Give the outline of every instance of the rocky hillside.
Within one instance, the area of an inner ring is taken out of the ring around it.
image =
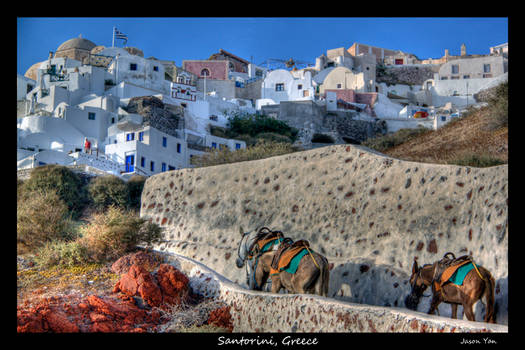
[[[266,159],[197,169],[186,169],[159,174],[147,179],[142,196],[141,216],[148,218],[165,228],[165,242],[156,249],[177,253],[202,263],[240,285],[245,281],[244,270],[237,269],[234,262],[239,241],[239,226],[251,231],[263,226],[281,230],[292,239],[309,239],[312,249],[327,256],[332,265],[329,295],[333,298],[354,303],[405,308],[403,301],[410,289],[407,279],[415,256],[423,263],[436,261],[450,250],[457,255],[472,254],[476,262],[490,270],[496,280],[497,323],[507,324],[508,236],[507,222],[508,200],[508,169],[506,165],[488,168],[417,163],[382,155],[360,146],[338,145]],[[440,308],[440,315],[450,315],[450,307],[443,304]],[[419,311],[427,311],[429,298],[420,303]]]
[[[435,131],[430,131],[413,139],[403,143],[386,151],[385,154],[396,158],[413,161],[444,164],[454,163],[474,157],[490,158],[504,163],[508,163],[508,127],[495,128],[491,127],[492,119],[492,113],[487,107],[472,112],[467,116],[454,121]]]

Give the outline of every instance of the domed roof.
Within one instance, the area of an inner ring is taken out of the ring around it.
[[[28,78],[36,81],[37,79],[37,72],[40,67],[40,65],[47,61],[42,61],[34,64],[25,72],[24,76]]]
[[[91,51],[95,46],[96,48],[96,44],[88,40],[81,37],[76,37],[78,38],[73,38],[61,44],[57,49],[57,51],[62,51],[72,49],[81,49]]]

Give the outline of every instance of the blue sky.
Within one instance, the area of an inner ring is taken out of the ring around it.
[[[290,58],[315,63],[315,58],[329,50],[340,47],[348,48],[355,42],[412,53],[422,59],[443,57],[445,49],[449,49],[451,55],[459,55],[461,43],[466,43],[468,54],[489,54],[489,47],[508,42],[508,19],[500,17],[480,18],[435,18],[431,17],[419,18],[410,17],[378,18],[361,17],[355,18],[323,17],[271,17],[167,18],[97,17],[43,18],[17,18],[17,72],[23,74],[32,64],[47,59],[49,51],[55,51],[60,44],[80,35],[98,45],[111,46],[113,25],[128,36],[128,46],[140,48],[146,57],[175,61],[176,65],[181,66],[183,60],[204,59],[223,49],[249,61],[259,64],[269,58],[286,59]],[[117,41],[115,46],[122,46],[122,41]]]

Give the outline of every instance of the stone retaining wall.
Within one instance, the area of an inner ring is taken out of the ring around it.
[[[167,261],[186,274],[190,279],[190,286],[194,292],[222,301],[229,305],[235,332],[307,332],[311,333],[328,332],[465,332],[508,332],[507,326],[457,320],[410,311],[405,309],[373,306],[337,301],[333,299],[309,295],[285,294],[276,294],[246,290],[203,265],[185,257],[174,254],[166,254]]]
[[[333,266],[330,276],[329,296],[336,300],[360,304],[404,308],[404,298],[410,291],[408,280],[414,257],[418,256],[420,264],[434,262],[450,251],[457,255],[472,254],[476,262],[490,270],[496,281],[497,323],[507,324],[508,302],[508,230],[507,225],[508,197],[508,165],[485,168],[417,163],[390,158],[360,146],[336,145],[256,161],[194,169],[185,169],[158,174],[147,179],[142,196],[141,215],[165,228],[165,241],[155,248],[185,256],[202,263],[240,285],[245,285],[245,271],[235,267],[241,225],[247,232],[263,226],[282,231],[294,240],[307,239],[313,250],[325,255]],[[430,298],[423,298],[417,311],[428,311]],[[450,305],[441,304],[439,310],[441,316],[450,316]],[[483,309],[480,305],[477,309],[479,319]]]

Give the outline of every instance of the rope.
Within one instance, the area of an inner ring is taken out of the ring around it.
[[[481,274],[473,260],[471,261],[476,271],[480,277],[483,281],[487,282],[487,281]]]
[[[318,268],[321,270],[320,266],[317,263],[313,255],[309,249],[306,244],[304,246],[307,250],[312,258],[312,259],[314,262],[314,263],[317,267]]]

